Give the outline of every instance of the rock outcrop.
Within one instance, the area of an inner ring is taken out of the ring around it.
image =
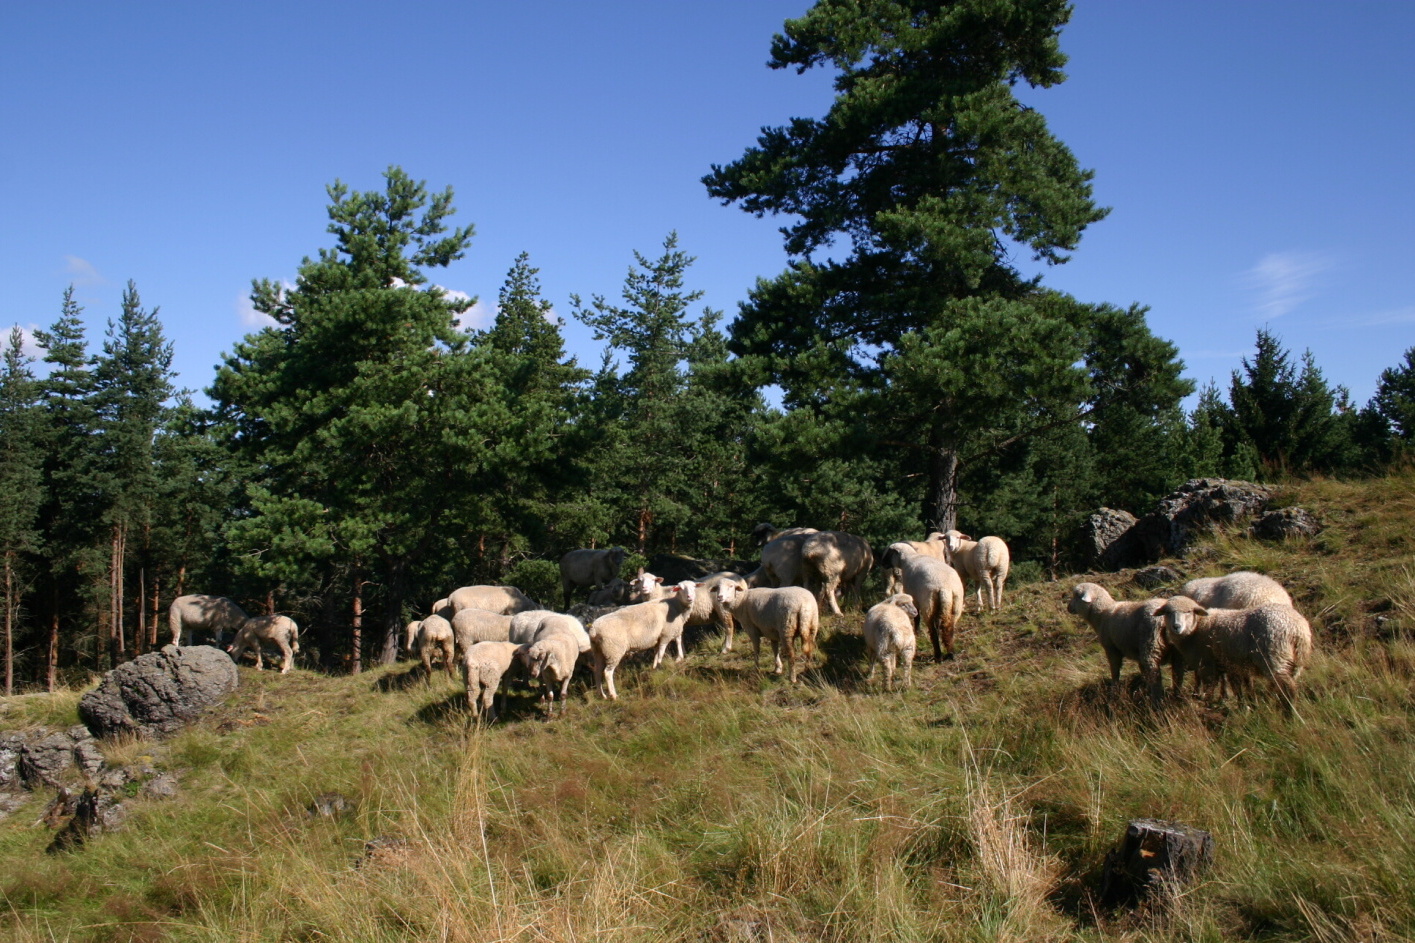
[[[235,665],[225,653],[211,646],[168,647],[143,655],[110,671],[96,689],[84,695],[79,704],[79,717],[95,736],[106,737],[122,734],[155,737],[168,735],[191,723],[238,686],[238,674]]]

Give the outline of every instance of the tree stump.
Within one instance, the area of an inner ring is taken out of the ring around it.
[[[1129,901],[1163,899],[1156,892],[1187,884],[1213,862],[1214,842],[1211,833],[1177,823],[1151,819],[1137,819],[1129,822],[1119,845],[1106,854],[1100,898],[1107,906]]]

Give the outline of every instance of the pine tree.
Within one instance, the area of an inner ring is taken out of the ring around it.
[[[11,330],[0,370],[0,558],[4,559],[0,587],[3,592],[4,674],[4,695],[14,692],[15,666],[15,640],[23,596],[27,590],[35,555],[40,547],[39,512],[45,496],[39,403],[40,388],[31,368],[34,359],[23,352],[24,334],[17,325]]]
[[[1395,436],[1407,443],[1415,441],[1415,345],[1405,351],[1402,365],[1385,369],[1381,374],[1376,391],[1371,404],[1376,413],[1388,423]]]
[[[96,382],[92,360],[87,351],[81,306],[74,300],[72,285],[64,293],[61,314],[49,331],[35,331],[36,342],[47,351],[43,359],[51,367],[40,384],[43,409],[44,477],[49,486],[40,516],[47,566],[42,573],[38,602],[48,628],[44,660],[46,690],[54,690],[62,651],[96,656],[97,636],[84,630],[83,611],[99,602],[95,588],[103,584],[87,575],[103,571],[101,539],[105,494],[109,493],[99,458]]]
[[[1251,447],[1264,471],[1275,474],[1333,470],[1346,464],[1350,447],[1349,430],[1338,421],[1338,404],[1347,398],[1343,388],[1329,388],[1310,351],[1304,352],[1300,374],[1291,362],[1291,356],[1274,333],[1264,329],[1258,330],[1254,358],[1243,358],[1241,371],[1233,371],[1229,395],[1232,412],[1231,451],[1235,453],[1245,445]]]
[[[903,5],[891,0],[821,0],[773,40],[772,68],[835,67],[837,96],[827,116],[766,130],[741,159],[704,177],[710,195],[757,215],[784,214],[794,221],[783,229],[791,266],[774,280],[759,282],[732,328],[734,352],[764,359],[771,378],[784,385],[790,407],[861,389],[857,403],[879,435],[904,452],[910,477],[923,479],[921,516],[927,528],[950,528],[957,519],[959,474],[970,464],[991,459],[1026,439],[1079,421],[1101,422],[1113,405],[1155,418],[1189,392],[1173,347],[1149,334],[1142,309],[1083,304],[1022,277],[1010,260],[1019,248],[1050,264],[1065,261],[1085,227],[1106,215],[1091,199],[1091,175],[1048,130],[1040,113],[1015,99],[1015,82],[1046,88],[1063,80],[1058,34],[1071,12],[1065,0],[934,0]]]
[[[446,221],[454,212],[451,188],[436,194],[392,166],[382,191],[353,192],[339,181],[328,188],[334,247],[303,261],[293,290],[264,279],[253,284],[252,303],[278,324],[246,338],[220,368],[211,392],[234,447],[260,471],[250,486],[250,514],[232,525],[229,533],[249,572],[275,586],[327,587],[336,577],[348,599],[352,667],[362,667],[364,610],[375,612],[383,630],[376,657],[387,663],[395,657],[412,573],[434,547],[448,521],[468,518],[460,507],[481,492],[489,457],[497,452],[509,422],[490,364],[454,320],[471,305],[427,284],[426,268],[444,267],[462,256],[472,237],[471,226],[448,230]]]

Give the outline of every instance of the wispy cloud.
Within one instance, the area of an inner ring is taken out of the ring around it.
[[[1391,324],[1415,322],[1415,305],[1413,305],[1382,312],[1372,315],[1361,322],[1364,326],[1374,326]]]
[[[1311,296],[1321,274],[1333,267],[1329,254],[1318,252],[1278,252],[1268,254],[1244,274],[1244,284],[1256,294],[1255,308],[1262,319],[1276,319],[1291,312]]]
[[[65,255],[65,274],[69,281],[77,287],[86,287],[104,284],[106,280],[101,275],[93,264],[82,258],[71,255]]]

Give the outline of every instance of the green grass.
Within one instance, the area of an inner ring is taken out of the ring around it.
[[[134,798],[128,826],[73,853],[46,856],[39,798],[0,824],[0,937],[21,940],[524,940],[861,941],[880,940],[1390,940],[1415,937],[1415,706],[1415,478],[1408,474],[1370,482],[1294,484],[1285,500],[1311,508],[1328,526],[1316,539],[1273,545],[1220,534],[1179,567],[1188,577],[1253,566],[1284,580],[1317,632],[1317,652],[1290,720],[1265,690],[1252,705],[1185,702],[1153,715],[1135,688],[1108,698],[1105,661],[1086,626],[1063,611],[1071,581],[1018,585],[1002,613],[964,616],[956,662],[916,664],[914,689],[888,696],[863,685],[859,613],[828,621],[815,669],[796,689],[753,669],[749,643],[724,656],[706,639],[678,666],[625,666],[619,703],[605,703],[578,683],[565,715],[546,723],[530,697],[513,698],[505,722],[486,730],[470,726],[460,686],[442,677],[410,684],[407,664],[348,678],[242,670],[242,688],[209,718],[165,744],[111,744],[112,762],[150,761],[181,773],[181,794],[169,801]],[[1163,911],[1105,911],[1094,901],[1100,862],[1131,817],[1171,818],[1214,832],[1218,860],[1203,880]],[[71,724],[76,694],[11,701],[3,722]],[[333,820],[306,812],[315,795],[342,793],[351,807]],[[1142,595],[1121,573],[1099,578],[1120,597]],[[365,860],[365,842],[383,836],[406,840]]]

